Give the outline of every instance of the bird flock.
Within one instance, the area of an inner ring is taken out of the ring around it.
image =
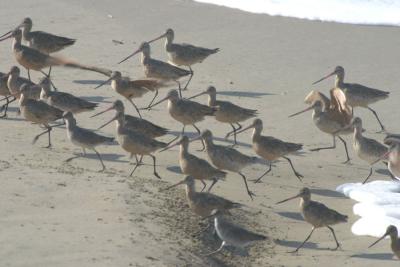
[[[154,176],[158,178],[156,152],[161,153],[179,145],[179,164],[185,178],[181,181],[162,190],[166,190],[185,184],[187,201],[191,210],[202,219],[212,219],[212,223],[198,235],[212,226],[222,242],[217,250],[205,254],[205,256],[219,253],[226,245],[243,248],[254,242],[267,239],[265,235],[252,232],[230,221],[227,215],[230,209],[245,207],[241,204],[210,193],[214,185],[232,172],[242,178],[247,195],[252,199],[257,196],[250,190],[248,181],[258,182],[271,171],[274,162],[282,158],[288,162],[299,183],[303,181],[303,175],[298,172],[289,156],[302,150],[303,144],[284,141],[271,136],[263,136],[263,121],[257,117],[257,110],[242,107],[230,102],[217,99],[217,89],[211,85],[204,91],[190,97],[183,97],[194,75],[192,66],[203,61],[211,55],[219,52],[219,48],[210,49],[188,44],[174,43],[174,30],[168,29],[158,37],[143,43],[131,54],[117,64],[122,63],[140,53],[145,79],[135,80],[122,76],[121,72],[78,63],[52,54],[74,44],[76,40],[40,31],[32,31],[33,24],[31,18],[26,18],[16,28],[0,36],[0,41],[12,39],[12,52],[18,64],[27,70],[28,79],[22,76],[20,67],[12,66],[7,73],[0,73],[0,95],[5,103],[0,107],[1,118],[6,118],[9,105],[18,100],[20,114],[27,121],[42,127],[44,131],[34,137],[33,144],[43,135],[48,135],[48,147],[52,147],[51,136],[52,129],[66,124],[67,138],[86,153],[86,149],[94,151],[101,165],[101,171],[107,169],[96,147],[112,143],[114,138],[101,135],[95,131],[78,126],[74,114],[96,110],[98,104],[58,90],[50,79],[51,69],[56,66],[96,72],[108,76],[96,89],[111,83],[111,88],[133,106],[138,116],[125,114],[125,107],[121,100],[114,101],[110,107],[91,116],[96,117],[115,109],[115,115],[97,129],[102,128],[111,123],[116,122],[116,139],[121,148],[128,153],[135,163],[129,177],[142,165],[144,155],[152,158]],[[348,147],[343,135],[353,135],[353,148],[359,158],[369,164],[371,170],[363,182],[367,182],[373,172],[373,165],[385,159],[393,180],[400,176],[400,135],[388,133],[383,144],[373,139],[365,137],[361,118],[354,116],[353,109],[357,107],[367,108],[373,113],[383,133],[385,128],[377,114],[369,105],[389,97],[387,92],[344,81],[345,72],[343,67],[337,66],[332,73],[318,80],[314,84],[335,75],[334,87],[330,91],[330,98],[315,89],[305,97],[306,109],[289,116],[293,117],[312,109],[312,120],[319,130],[332,136],[333,146],[315,148],[310,151],[318,151],[336,148],[336,138],[345,146],[346,158],[345,163],[350,162]],[[300,197],[300,210],[304,220],[312,226],[311,232],[295,251],[296,252],[308,241],[315,229],[325,227],[331,231],[335,241],[335,250],[341,247],[331,225],[347,222],[348,217],[318,202],[311,200],[311,190],[305,186],[294,196],[281,201],[276,204]],[[183,126],[180,133],[167,143],[156,138],[173,135],[172,131],[147,120],[142,117],[143,110],[149,110],[166,101],[169,115]],[[195,125],[207,117],[212,117],[222,123],[229,124],[232,130],[226,133],[225,140],[233,136],[233,146],[216,145],[212,132],[207,129],[201,130]],[[244,154],[237,149],[237,135],[252,129],[252,147],[257,157]],[[150,44],[164,38],[169,63],[151,57]],[[400,260],[400,240],[395,226],[388,226],[385,235],[370,246],[372,246],[387,236],[391,236],[391,249]],[[265,162],[266,170],[253,180],[249,181],[242,170],[261,161]],[[190,153],[190,143],[200,141],[209,161]],[[155,95],[145,108],[138,107],[133,100],[150,92]],[[191,140],[185,133],[185,127],[191,125],[199,135]],[[38,83],[32,82],[30,70],[41,72],[44,76]],[[176,87],[167,92],[166,96],[156,102],[160,88]],[[191,100],[202,95],[208,95],[207,106]],[[202,191],[195,191],[196,180],[202,183]],[[246,128],[240,124],[250,119],[254,120]],[[207,182],[211,182],[206,192]],[[43,72],[48,67],[48,73]],[[182,79],[188,80],[182,84]]]

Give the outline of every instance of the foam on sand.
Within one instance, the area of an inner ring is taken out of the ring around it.
[[[385,232],[388,225],[393,225],[400,229],[400,182],[390,181],[374,181],[366,184],[356,183],[349,183],[338,186],[336,190],[342,193],[346,196],[358,202],[353,208],[354,214],[362,217],[352,225],[352,232],[356,235],[367,235],[377,237],[382,236]]]

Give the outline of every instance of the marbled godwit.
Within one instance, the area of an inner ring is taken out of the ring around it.
[[[225,246],[232,246],[242,248],[246,247],[257,241],[261,241],[267,239],[267,237],[247,230],[241,227],[230,222],[224,218],[222,212],[218,210],[214,210],[211,215],[214,219],[214,226],[217,234],[222,241],[220,247],[216,250],[212,252],[205,255],[205,256],[209,256],[216,253],[220,252]]]
[[[243,206],[242,204],[236,203],[219,196],[206,192],[196,192],[195,187],[195,179],[191,176],[186,176],[183,180],[179,182],[164,189],[164,190],[168,190],[179,185],[184,184],[186,185],[186,197],[188,201],[189,206],[194,213],[199,216],[204,218],[211,215],[212,211],[216,209],[222,211],[226,211],[235,208],[239,208]]]
[[[158,89],[164,85],[164,83],[160,81],[155,79],[143,80],[131,80],[127,77],[123,77],[119,71],[115,71],[111,73],[111,78],[94,88],[96,89],[102,86],[111,81],[111,87],[119,94],[126,98],[133,106],[141,118],[139,110],[132,100],[132,98],[140,98],[145,94],[150,91],[152,92],[156,92],[154,97],[149,106],[150,106],[158,94]]]
[[[374,139],[367,138],[362,135],[363,128],[362,127],[362,121],[359,117],[355,117],[350,127],[354,129],[353,144],[353,148],[356,153],[358,157],[370,164],[370,171],[368,175],[362,184],[366,183],[372,174],[373,170],[372,168],[372,164],[382,157],[388,150],[388,148]]]
[[[257,179],[256,178],[255,183],[259,182],[261,179],[263,177],[271,171],[272,167],[272,162],[280,158],[286,159],[289,163],[296,177],[301,181],[302,175],[295,170],[293,165],[290,159],[286,155],[293,153],[302,149],[302,144],[291,143],[280,140],[270,136],[265,136],[261,135],[263,128],[263,122],[259,119],[255,119],[252,124],[236,133],[238,134],[247,130],[254,128],[252,136],[252,142],[253,150],[261,157],[269,161],[269,169],[264,173]]]
[[[243,126],[239,123],[251,118],[256,117],[257,113],[257,110],[243,108],[228,101],[224,101],[216,100],[216,95],[217,93],[215,87],[209,86],[207,90],[187,99],[190,99],[206,94],[209,96],[208,101],[208,106],[213,107],[218,106],[218,110],[215,114],[215,118],[217,121],[230,124],[233,130],[227,134],[225,138],[226,138],[233,133],[234,137],[234,144],[237,145],[236,136],[236,131],[240,130]],[[235,124],[239,127],[235,128],[234,124]]]
[[[338,88],[330,89],[331,99],[328,98],[323,94],[317,91],[312,91],[305,97],[305,103],[310,104],[310,106],[304,110],[291,115],[288,117],[293,117],[309,110],[313,110],[312,117],[314,123],[320,131],[332,135],[333,139],[333,145],[329,147],[324,147],[311,149],[311,151],[318,151],[328,149],[336,149],[336,136],[344,145],[346,156],[346,161],[343,163],[348,163],[350,160],[346,142],[340,135],[350,134],[354,131],[350,128],[344,128],[351,123],[352,117],[352,112],[350,108],[346,103],[346,99],[344,93]]]
[[[36,84],[25,78],[21,76],[20,75],[20,71],[19,67],[16,66],[12,66],[8,74],[8,76],[7,85],[9,89],[11,94],[16,95],[18,99],[19,95],[20,87],[24,84],[26,84],[31,87],[31,86],[35,86]],[[36,98],[34,97],[32,98],[38,99],[40,96],[40,92],[39,90],[39,94]]]
[[[205,105],[200,104],[196,102],[185,99],[180,99],[176,90],[170,90],[167,95],[167,96],[151,106],[149,107],[153,107],[167,100],[168,100],[168,110],[171,116],[172,117],[183,124],[183,126],[181,134],[183,135],[185,130],[185,125],[191,125],[195,128],[199,135],[201,134],[200,129],[194,124],[203,120],[205,116],[213,116],[218,109],[217,107],[209,107]],[[205,147],[202,140],[203,147],[203,151]]]
[[[16,98],[15,97],[11,96],[11,94],[7,85],[7,82],[9,74],[4,73],[0,72],[0,96],[1,96],[5,97],[0,101],[6,100],[6,103],[1,106],[0,111],[0,112],[4,110],[3,116],[2,114],[0,117],[1,118],[3,118],[7,116],[8,105],[12,102],[16,100]],[[13,97],[13,98],[10,102],[10,97]]]
[[[385,137],[384,142],[385,144],[389,146],[389,148],[387,152],[374,162],[371,164],[374,164],[379,161],[388,158],[388,168],[391,174],[393,175],[392,178],[400,179],[400,135],[398,134],[390,134]]]
[[[181,96],[181,85],[178,80],[181,78],[192,74],[190,71],[183,69],[177,67],[165,62],[151,58],[150,53],[150,46],[148,42],[144,42],[140,45],[139,49],[118,63],[119,64],[125,61],[139,52],[143,53],[142,54],[141,62],[144,68],[145,76],[148,78],[154,78],[159,79],[165,81],[174,81],[178,84],[180,96]],[[189,83],[187,83],[184,89],[186,89]]]
[[[77,125],[76,121],[71,112],[64,112],[63,117],[66,121],[67,135],[68,139],[75,145],[82,148],[85,155],[85,149],[93,150],[96,154],[101,163],[102,167],[101,171],[105,171],[105,166],[102,160],[101,156],[95,148],[96,146],[107,143],[112,142],[115,138],[106,137],[93,132],[87,129],[82,128]],[[74,158],[71,158],[69,161]]]
[[[307,188],[300,189],[300,193],[295,196],[281,201],[276,203],[278,204],[300,197],[300,210],[303,217],[305,221],[312,225],[312,229],[311,232],[303,242],[294,252],[297,252],[309,239],[316,228],[327,227],[332,233],[336,243],[334,250],[338,249],[340,246],[339,242],[338,242],[334,231],[331,225],[333,225],[344,222],[347,222],[348,216],[340,214],[336,211],[329,208],[322,203],[311,200],[311,191]]]
[[[47,133],[48,133],[48,144],[47,148],[51,147],[51,139],[50,135],[52,128],[56,126],[56,125],[51,126],[48,124],[62,118],[63,112],[60,110],[49,105],[44,102],[28,98],[26,94],[29,94],[29,85],[25,84],[21,86],[20,92],[21,96],[20,97],[19,102],[21,113],[26,120],[42,125],[47,129],[38,135],[33,139],[33,144],[37,141],[39,137]]]
[[[387,236],[390,236],[391,242],[391,249],[398,259],[400,259],[400,240],[398,236],[398,231],[396,227],[392,225],[388,226],[386,231],[384,235],[375,242],[368,247],[370,248],[376,244]]]
[[[312,84],[315,84],[330,77],[334,75],[336,76],[335,81],[335,87],[341,89],[344,93],[346,97],[347,104],[352,107],[363,107],[369,109],[373,113],[377,120],[380,125],[382,131],[386,130],[385,129],[378,116],[376,112],[368,106],[378,101],[388,98],[390,93],[380,90],[371,88],[358,84],[349,83],[345,83],[344,80],[345,72],[343,66],[337,66],[333,72],[317,81]]]
[[[221,170],[225,170],[233,172],[239,174],[243,179],[247,192],[252,200],[254,193],[251,192],[248,187],[247,182],[245,175],[241,172],[243,168],[255,163],[257,159],[256,157],[252,157],[245,155],[233,148],[214,144],[212,132],[208,130],[204,130],[201,135],[198,139],[202,138],[205,144],[207,154],[212,163],[216,167]]]
[[[191,75],[188,81],[188,84],[192,78],[194,73],[191,66],[197,63],[201,63],[204,60],[209,56],[218,52],[220,48],[210,49],[192,45],[184,43],[181,44],[173,43],[174,39],[174,31],[171,29],[167,29],[165,33],[158,37],[148,42],[150,43],[162,38],[166,38],[165,47],[167,53],[169,58],[169,61],[173,64],[177,66],[184,66],[188,67],[191,72]]]
[[[161,137],[169,133],[168,129],[162,127],[154,124],[151,122],[144,119],[125,114],[125,123],[124,127],[132,131],[136,131],[151,138]],[[90,118],[97,116],[113,109],[114,109],[118,112],[124,113],[124,106],[122,101],[116,100],[111,107],[92,116]]]
[[[206,186],[205,180],[214,180],[208,190],[209,192],[219,179],[224,179],[228,173],[219,170],[215,168],[205,160],[198,157],[190,153],[188,148],[189,144],[189,140],[187,136],[182,136],[180,139],[166,147],[159,152],[164,151],[180,144],[180,149],[179,162],[182,173],[188,175],[192,176],[196,179],[200,180],[203,184],[202,192]]]
[[[23,29],[22,32],[23,39],[27,42],[29,47],[36,49],[43,53],[48,54],[52,53],[57,52],[69,46],[73,45],[77,40],[69,38],[55,35],[46,32],[40,31],[31,31],[33,24],[31,18],[27,17],[22,22],[18,27]]]
[[[2,41],[10,38],[14,38],[12,46],[12,50],[15,57],[18,63],[25,67],[28,71],[28,76],[30,80],[30,75],[29,70],[31,69],[42,72],[44,74],[41,69],[53,66],[61,66],[86,70],[97,72],[107,76],[111,76],[111,71],[104,69],[91,66],[87,66],[73,62],[72,61],[50,56],[37,50],[21,44],[22,34],[21,30],[17,29],[8,34],[4,37],[0,39]]]
[[[47,77],[43,77],[40,83],[41,87],[40,99],[44,101],[48,104],[61,110],[65,112],[70,112],[76,114],[81,112],[90,111],[94,110],[98,105],[97,103],[90,102],[81,98],[79,98],[71,94],[63,92],[50,91],[51,85],[51,80]]]
[[[131,156],[135,155],[146,156],[144,155],[150,156],[153,160],[153,173],[157,178],[161,179],[156,170],[156,157],[152,153],[167,146],[167,144],[156,140],[135,131],[132,131],[125,127],[125,116],[123,112],[117,112],[115,116],[111,120],[98,128],[100,129],[104,127],[110,123],[115,120],[116,121],[117,137],[118,142],[125,151],[130,152]],[[142,163],[138,161],[136,156],[136,164],[129,176],[131,176],[134,172]]]

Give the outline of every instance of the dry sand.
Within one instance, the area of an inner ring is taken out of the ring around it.
[[[372,249],[367,249],[373,238],[353,236],[349,227],[357,219],[352,213],[353,202],[334,191],[337,185],[363,179],[369,168],[351,152],[352,165],[343,165],[344,153],[341,143],[336,150],[311,153],[310,148],[330,144],[332,138],[316,130],[309,113],[289,120],[288,115],[305,107],[302,99],[312,88],[310,84],[340,64],[345,67],[347,80],[391,91],[391,98],[374,105],[390,132],[400,132],[399,117],[394,106],[398,98],[398,76],[400,36],[398,27],[375,27],[316,22],[254,14],[189,1],[141,0],[130,1],[92,0],[45,0],[27,1],[15,0],[2,3],[0,32],[6,32],[28,15],[34,20],[34,28],[76,38],[78,43],[59,54],[85,63],[123,71],[125,75],[137,78],[143,74],[137,57],[121,65],[115,63],[137,48],[140,42],[157,36],[170,26],[176,33],[176,41],[221,48],[221,52],[194,67],[195,75],[186,96],[196,93],[212,84],[222,93],[219,97],[259,110],[265,126],[264,133],[286,140],[305,144],[304,155],[291,157],[296,168],[305,176],[304,184],[313,189],[313,198],[350,216],[349,223],[334,226],[343,249],[330,252],[335,243],[327,229],[318,230],[299,254],[287,254],[304,239],[312,228],[299,217],[297,200],[276,206],[274,202],[293,195],[303,186],[294,176],[286,162],[278,162],[271,175],[266,176],[263,183],[249,186],[258,195],[252,203],[247,196],[239,176],[231,173],[226,181],[216,184],[214,193],[248,205],[245,210],[234,211],[234,220],[254,231],[267,235],[269,240],[250,249],[248,258],[227,250],[211,258],[203,258],[201,254],[216,249],[220,244],[208,234],[200,238],[192,238],[191,234],[200,229],[199,221],[188,209],[182,188],[162,193],[159,189],[179,180],[177,149],[164,153],[157,154],[161,181],[153,177],[151,166],[140,167],[132,178],[126,177],[132,167],[125,152],[118,145],[98,148],[105,160],[107,172],[98,174],[100,166],[94,155],[67,163],[63,161],[81,151],[68,142],[64,128],[53,131],[53,149],[44,149],[46,138],[31,146],[31,138],[41,130],[16,115],[16,105],[12,106],[9,117],[0,122],[0,204],[0,260],[0,266],[201,266],[394,266],[388,242],[383,242]],[[53,78],[59,89],[99,102],[102,109],[119,97],[107,86],[93,89],[105,77],[92,73],[54,67]],[[144,113],[145,117],[177,132],[181,126],[167,115],[165,104],[153,111]],[[384,136],[376,133],[378,126],[370,111],[358,109],[354,112],[363,118],[367,135],[381,140]],[[15,63],[8,41],[0,44],[1,71],[6,71]],[[81,114],[77,119],[81,127],[96,128],[112,115],[89,119],[90,114]],[[198,126],[210,129],[220,138],[230,129],[229,125],[220,125],[210,118]],[[250,147],[250,133],[240,135],[241,152],[254,155]],[[256,178],[266,167],[258,164],[244,171],[249,178]],[[153,46],[153,57],[167,59],[161,42]],[[334,81],[330,80],[313,88],[327,93]],[[372,179],[389,179],[381,169]],[[103,132],[113,136],[114,128],[110,125]],[[148,95],[139,105],[144,105],[152,97]],[[113,44],[112,39],[123,41],[123,45]],[[128,113],[134,113],[133,108],[126,103]],[[205,153],[193,152],[203,157]]]

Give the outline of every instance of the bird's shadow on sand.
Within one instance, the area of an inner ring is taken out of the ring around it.
[[[271,95],[275,95],[277,94],[267,93],[257,92],[245,91],[241,91],[237,90],[239,91],[220,91],[216,94],[220,95],[229,96],[241,97],[256,98],[260,98],[263,96]]]
[[[127,163],[130,161],[128,160],[122,160],[120,159],[126,156],[121,154],[107,153],[100,153],[101,157],[103,161],[118,162],[123,163]],[[78,154],[78,153],[73,156],[65,160],[68,162],[81,158],[83,158],[95,160],[99,160],[97,155],[94,153],[86,153],[86,155]]]
[[[168,166],[166,169],[171,172],[178,174],[182,174],[181,169],[179,166]]]
[[[300,246],[302,242],[300,241],[282,240],[275,240],[275,243],[281,246],[285,246],[286,247],[295,249]],[[326,248],[322,247],[322,248],[317,246],[317,244],[312,242],[306,242],[302,247],[300,250],[301,252],[301,249],[308,249],[319,250],[323,250],[327,251],[332,249],[327,247]],[[287,251],[290,252],[292,251]]]
[[[226,139],[221,137],[213,136],[213,140],[216,141],[223,142],[229,145],[233,145],[234,144],[233,137],[229,137],[229,139]],[[196,132],[187,132],[186,130],[184,135],[185,135],[191,139],[194,138],[198,137],[199,134]],[[237,147],[241,146],[250,148],[252,146],[249,144],[241,142],[237,142]],[[179,136],[181,135],[181,131],[171,131],[170,134],[177,136]],[[199,140],[198,142],[200,142]]]
[[[106,80],[73,80],[73,84],[74,83],[85,85],[98,85],[104,82]]]
[[[88,97],[80,97],[83,99],[91,102],[102,103],[112,103],[112,101],[106,99],[108,99],[111,97],[95,96],[90,96]]]
[[[325,189],[317,189],[313,188],[312,190],[311,188],[311,193],[322,196],[338,198],[347,198],[341,193],[333,190]]]
[[[363,253],[359,254],[351,255],[352,258],[359,258],[375,260],[380,260],[395,261],[394,257],[393,259],[393,254],[389,253]]]
[[[277,212],[277,214],[283,217],[299,221],[304,221],[304,220],[300,213],[296,212]]]
[[[385,169],[378,169],[374,171],[379,174],[384,175],[391,177],[391,174],[389,170]]]

